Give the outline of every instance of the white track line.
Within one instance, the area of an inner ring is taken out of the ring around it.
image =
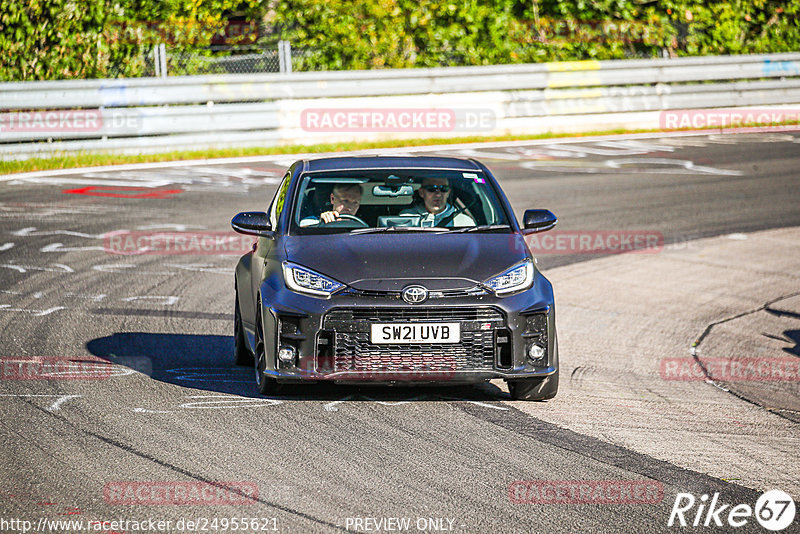
[[[451,144],[387,148],[377,148],[345,152],[281,154],[272,155],[207,159],[185,160],[88,167],[19,173],[0,176],[0,183],[20,179],[57,177],[99,172],[137,170],[204,165],[222,165],[271,162],[277,159],[300,159],[333,156],[391,154],[416,152],[448,151],[469,149],[492,148],[555,144],[584,143],[608,140],[643,139],[700,136],[719,133],[719,129],[681,132],[657,132],[576,137],[554,138],[478,143]]]

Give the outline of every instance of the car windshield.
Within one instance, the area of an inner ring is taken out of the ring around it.
[[[435,169],[388,169],[307,173],[301,179],[292,214],[292,232],[298,234],[311,234],[341,232],[362,233],[405,232],[509,232],[510,228],[506,214],[489,181],[483,173]]]

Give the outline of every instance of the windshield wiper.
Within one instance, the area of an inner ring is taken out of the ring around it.
[[[423,227],[401,226],[386,226],[388,227],[365,228],[360,228],[349,231],[352,234],[364,234],[386,232],[394,231],[403,232],[430,232],[445,233],[450,231],[445,228],[437,227]]]
[[[506,224],[497,224],[495,225],[482,225],[452,230],[448,233],[466,233],[480,231],[488,231],[502,229],[508,229],[511,227]]]

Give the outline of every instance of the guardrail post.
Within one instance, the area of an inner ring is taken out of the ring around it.
[[[278,41],[279,69],[281,73],[291,73],[292,69],[291,46],[289,41],[283,40]]]
[[[154,65],[155,77],[166,78],[167,76],[167,67],[166,48],[164,42],[155,46],[153,50],[154,61]]]
[[[160,48],[157,44],[156,46],[154,46],[152,54],[153,54],[154,70],[154,77],[161,77],[160,69],[161,65],[159,56],[160,54]]]
[[[164,43],[161,43],[159,46],[161,53],[160,52],[161,70],[161,77],[166,78],[168,74],[167,71],[167,63],[166,48]]]

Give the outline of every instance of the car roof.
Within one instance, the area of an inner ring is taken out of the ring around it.
[[[342,170],[373,169],[445,169],[475,171],[482,172],[481,168],[473,160],[452,157],[430,156],[345,156],[304,160],[304,172],[316,172]]]

